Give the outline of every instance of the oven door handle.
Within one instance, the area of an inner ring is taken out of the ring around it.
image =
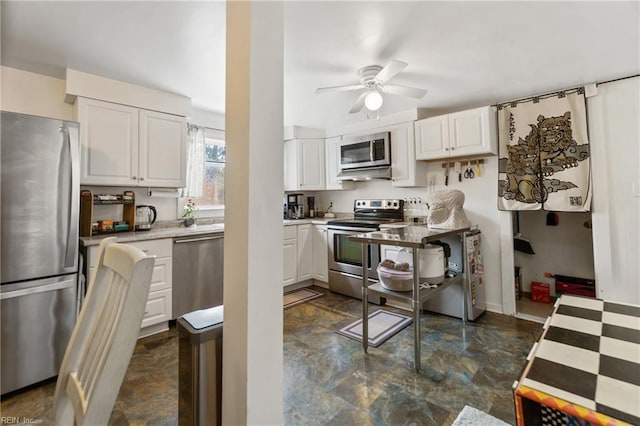
[[[362,233],[375,232],[378,230],[374,228],[360,228],[348,226],[334,225],[328,225],[328,230],[350,231],[352,231],[355,233]]]

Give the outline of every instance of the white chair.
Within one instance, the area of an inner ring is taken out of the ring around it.
[[[140,250],[128,245],[115,243],[116,238],[107,238],[100,243],[97,266],[89,284],[87,295],[67,347],[59,373],[54,397],[53,416],[56,425],[107,425],[134,349],[145,309],[155,257],[146,255]]]

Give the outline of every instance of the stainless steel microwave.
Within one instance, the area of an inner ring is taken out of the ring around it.
[[[343,140],[339,145],[340,169],[344,170],[371,167],[391,166],[390,147],[390,132],[382,132],[380,133]]]

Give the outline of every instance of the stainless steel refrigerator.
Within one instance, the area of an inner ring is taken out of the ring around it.
[[[79,156],[79,127],[77,123],[2,111],[0,124],[1,130],[0,148],[1,162],[1,283],[0,290],[1,342],[1,393],[4,394],[57,375],[79,309],[78,272]]]

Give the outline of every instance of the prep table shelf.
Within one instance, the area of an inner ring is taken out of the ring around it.
[[[368,351],[368,298],[369,294],[411,303],[414,326],[414,367],[416,371],[420,370],[421,337],[420,324],[420,319],[422,303],[445,288],[455,283],[461,285],[463,295],[461,304],[462,319],[465,324],[468,314],[466,299],[467,289],[466,275],[468,270],[466,251],[466,236],[479,232],[468,227],[450,230],[444,230],[432,229],[425,226],[409,226],[402,228],[395,228],[353,235],[349,236],[349,239],[362,244],[362,307],[363,311],[362,332],[362,342],[364,353]],[[399,292],[386,289],[380,283],[370,284],[366,272],[369,266],[367,253],[371,244],[388,245],[411,248],[413,253],[413,288],[411,292]],[[449,278],[436,288],[420,289],[418,249],[423,248],[431,241],[450,236],[459,236],[461,240],[462,259],[465,259],[464,273],[453,278]]]
[[[384,288],[379,282],[368,286],[368,291],[369,295],[379,295],[379,296],[398,301],[411,303],[413,299],[413,291],[401,292],[395,291]],[[419,300],[421,304],[429,299],[436,294],[452,284],[460,284],[463,279],[463,275],[459,275],[451,278],[446,278],[443,283],[439,284],[437,287],[420,289]]]

